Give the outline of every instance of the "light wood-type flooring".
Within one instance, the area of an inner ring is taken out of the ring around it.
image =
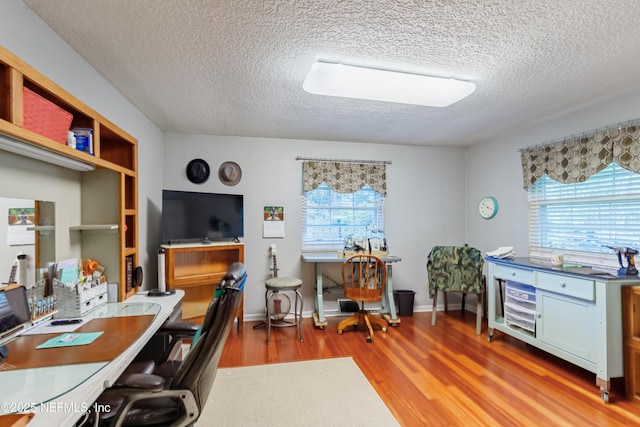
[[[267,346],[265,328],[253,329],[254,322],[245,322],[240,332],[234,327],[227,341],[219,367],[232,367],[347,356],[352,357],[402,426],[605,426],[640,425],[640,403],[625,400],[623,381],[614,381],[609,404],[603,402],[593,374],[496,331],[492,341],[488,343],[486,321],[481,335],[475,335],[475,314],[468,312],[463,315],[457,309],[446,314],[439,312],[437,326],[431,327],[431,313],[416,313],[412,316],[402,317],[399,327],[389,327],[387,333],[376,332],[372,343],[366,343],[364,330],[346,330],[341,336],[337,332],[338,317],[329,318],[329,324],[323,329],[316,328],[311,319],[303,319],[303,343],[298,342],[294,327],[272,329],[271,343]],[[286,393],[286,383],[296,378],[285,378],[280,392]],[[336,408],[336,415],[349,408],[346,401],[344,408]]]

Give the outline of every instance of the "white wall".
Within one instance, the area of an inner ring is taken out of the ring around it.
[[[533,125],[514,134],[506,136],[497,140],[473,146],[468,149],[467,172],[467,202],[469,206],[466,217],[468,242],[485,252],[501,246],[514,246],[518,256],[527,256],[528,238],[527,194],[523,187],[521,163],[519,149],[528,147],[584,133],[589,133],[597,129],[640,118],[640,90],[635,90],[553,119],[541,124]],[[477,204],[481,197],[486,195],[494,195],[499,201],[499,214],[489,221],[481,219],[477,212]]]
[[[80,205],[80,176],[78,172],[34,160],[0,150],[0,196],[47,201],[55,201],[55,219],[58,230],[68,230],[69,226],[80,224],[80,209],[69,209],[69,206],[76,207]],[[55,252],[57,260],[80,256],[80,248],[77,242],[73,242],[69,233],[56,231]],[[3,265],[10,261],[5,259]]]
[[[8,244],[7,237],[10,232],[8,222],[6,219],[10,208],[34,208],[35,204],[33,199],[27,199],[0,197],[0,280],[3,284],[7,282],[12,267],[18,254],[23,254],[27,256],[28,279],[28,284],[33,284],[35,276],[35,243],[26,244],[22,245]],[[35,235],[35,230],[28,233]]]
[[[0,0],[0,44],[107,118],[138,139],[139,244],[141,265],[145,271],[145,287],[156,287],[157,256],[156,252],[159,239],[154,234],[160,223],[162,169],[163,139],[162,132],[49,28],[20,1],[10,0]],[[15,197],[56,201],[56,220],[58,228],[65,229],[65,225],[77,225],[79,221],[79,209],[73,208],[80,205],[79,173],[22,158],[0,151],[0,195]],[[77,249],[70,244],[68,233],[56,232],[56,254],[58,259],[78,255]],[[12,183],[22,183],[18,187]]]
[[[303,278],[306,314],[313,309],[314,279],[313,266],[301,262],[301,224],[302,166],[297,156],[343,159],[389,160],[393,163],[387,166],[387,180],[388,196],[385,202],[385,229],[391,253],[403,258],[393,269],[394,288],[416,290],[416,310],[428,309],[430,302],[425,286],[427,253],[432,246],[438,244],[465,244],[464,219],[465,152],[461,148],[430,148],[406,146],[331,142],[173,134],[166,134],[163,188],[168,189],[243,194],[245,202],[245,262],[249,275],[245,296],[245,315],[247,319],[257,319],[264,315],[264,281],[269,275],[270,258],[269,247],[275,242],[278,249],[278,264],[281,276],[291,275]],[[266,205],[284,205],[286,226],[284,239],[262,239],[262,211]],[[192,184],[187,180],[185,171],[187,163],[194,158],[204,158],[212,169],[210,180],[200,185]],[[235,161],[242,167],[242,179],[238,185],[231,187],[223,185],[217,177],[218,166],[225,161]],[[339,283],[341,279],[337,269],[329,269],[329,276]]]

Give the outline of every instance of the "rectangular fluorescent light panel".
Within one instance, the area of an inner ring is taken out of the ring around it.
[[[381,101],[435,107],[446,107],[468,96],[475,91],[476,85],[471,82],[454,79],[374,69],[333,63],[317,62],[312,65],[303,84],[304,90],[312,94]]]

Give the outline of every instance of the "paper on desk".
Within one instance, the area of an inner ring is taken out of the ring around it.
[[[53,320],[46,321],[24,331],[21,335],[32,335],[45,334],[56,333],[58,334],[68,332],[72,332],[81,326],[82,326],[87,322],[76,323],[78,324],[60,325],[51,325],[51,322],[56,319],[51,319]]]
[[[74,258],[70,258],[62,261],[58,261],[56,265],[56,271],[55,276],[60,282],[65,283],[69,283],[77,281],[79,276],[79,267],[78,260]]]
[[[104,332],[90,332],[88,333],[65,333],[46,341],[46,342],[37,346],[36,349],[42,349],[49,348],[73,346],[86,345],[91,343],[100,336]]]
[[[500,247],[497,249],[493,251],[487,252],[487,256],[497,258],[511,258],[515,257],[515,253],[514,248],[513,246],[507,246],[503,247]]]

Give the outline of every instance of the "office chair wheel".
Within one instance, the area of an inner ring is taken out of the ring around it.
[[[371,336],[367,336],[366,338],[366,342],[369,343],[373,342],[372,341],[372,340]]]
[[[384,327],[380,330],[384,333],[388,332],[387,331],[387,328],[385,327]]]

